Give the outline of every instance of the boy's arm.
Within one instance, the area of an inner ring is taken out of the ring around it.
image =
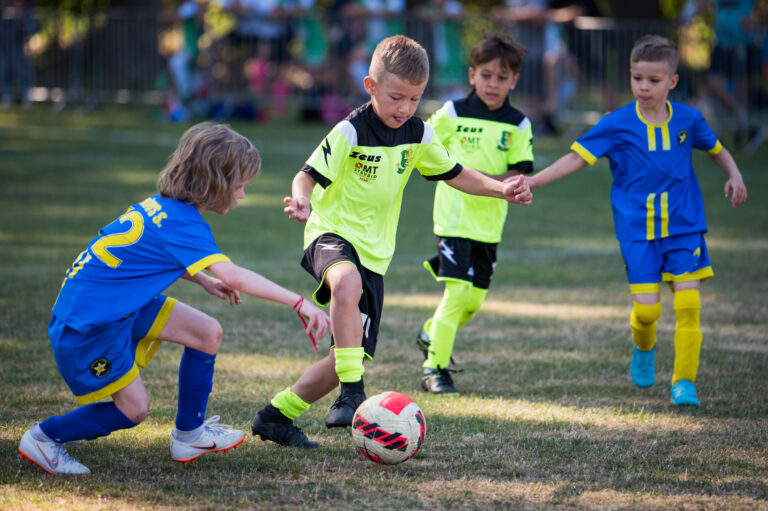
[[[298,312],[308,318],[306,330],[308,334],[314,328],[318,337],[322,337],[327,330],[333,333],[331,322],[329,317],[309,300],[302,300],[302,296],[284,288],[259,274],[230,262],[218,262],[208,266],[209,270],[226,284],[232,288],[256,297],[295,307],[299,306]]]
[[[563,156],[551,165],[543,170],[534,175],[525,178],[531,190],[543,186],[575,172],[585,167],[588,163],[579,154],[571,151]]]
[[[724,186],[724,194],[727,199],[731,192],[731,201],[732,207],[737,207],[745,203],[747,196],[747,190],[740,172],[735,161],[730,153],[723,147],[716,155],[709,155],[716,165],[721,168],[728,178]]]
[[[455,177],[446,181],[446,183],[455,188],[466,193],[474,195],[481,195],[505,199],[510,202],[525,205],[530,205],[532,201],[532,194],[524,176],[520,176],[516,179],[511,180],[507,183],[500,182],[490,177],[475,169],[464,167],[459,174]]]
[[[308,173],[303,171],[299,171],[292,182],[292,197],[284,197],[283,201],[286,205],[284,212],[288,214],[290,219],[295,219],[302,222],[307,221],[310,213],[310,198],[314,187],[317,183],[313,177]]]
[[[213,278],[200,270],[192,277],[187,271],[181,278],[198,284],[205,289],[208,293],[223,299],[228,299],[230,305],[239,305],[242,301],[238,290],[232,288],[217,278]]]

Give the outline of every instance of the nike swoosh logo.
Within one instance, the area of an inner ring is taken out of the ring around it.
[[[202,450],[206,450],[215,449],[217,446],[216,442],[211,442],[213,443],[209,446],[191,446],[191,447]]]
[[[55,462],[53,462],[49,459],[45,453],[39,446],[36,442],[35,446],[42,455],[46,462],[49,466],[50,468],[55,469],[58,467],[59,463],[59,459],[57,458]]]

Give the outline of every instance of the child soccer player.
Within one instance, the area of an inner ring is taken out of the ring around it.
[[[315,330],[320,337],[330,326],[330,319],[320,309],[260,275],[233,264],[218,248],[202,214],[208,210],[224,215],[244,197],[244,188],[260,170],[261,160],[257,149],[246,139],[225,126],[203,123],[188,129],[158,180],[158,194],[130,207],[123,215],[102,229],[67,272],[53,310],[49,333],[58,368],[81,406],[65,415],[53,416],[31,427],[21,438],[19,454],[52,474],[90,474],[89,469],[69,456],[62,444],[72,441],[102,437],[114,431],[137,426],[148,415],[149,399],[139,372],[153,358],[162,340],[185,346],[179,370],[178,410],[170,447],[173,460],[187,463],[208,452],[227,451],[244,441],[244,433],[219,423],[218,415],[205,420],[208,397],[211,391],[216,355],[222,340],[222,327],[214,318],[161,293],[179,277],[197,283],[211,294],[235,304],[241,303],[240,292],[292,306],[308,319],[307,331]],[[215,278],[201,270],[209,270]]]
[[[433,215],[438,254],[423,265],[437,280],[445,283],[442,300],[435,312],[424,324],[417,337],[417,343],[424,353],[422,386],[426,391],[438,394],[458,394],[450,373],[454,371],[448,367],[457,331],[474,317],[486,296],[495,267],[497,246],[501,238],[508,207],[506,202],[491,198],[468,195],[441,182],[436,185]],[[507,36],[493,35],[484,38],[472,51],[469,81],[475,90],[461,100],[447,102],[427,120],[453,156],[463,163],[478,169],[499,180],[531,172],[533,168],[532,133],[530,120],[508,102],[509,92],[515,89],[526,50]]]
[[[630,370],[632,381],[639,387],[649,387],[655,383],[656,323],[661,314],[660,282],[668,282],[674,293],[674,308],[677,320],[674,338],[675,354],[670,401],[675,405],[700,405],[695,385],[702,338],[700,326],[700,282],[713,276],[704,236],[707,229],[701,191],[691,163],[693,149],[704,150],[728,177],[723,191],[735,208],[746,201],[747,191],[737,165],[730,154],[720,143],[699,111],[684,104],[668,101],[668,94],[678,83],[677,67],[678,55],[674,44],[661,36],[647,34],[635,43],[630,56],[631,89],[636,100],[602,118],[598,124],[571,145],[572,151],[539,173],[527,178],[531,188],[537,188],[581,169],[604,155],[608,157],[613,177],[611,196],[614,224],[634,301],[630,321],[634,349]]]
[[[418,43],[404,36],[392,36],[381,41],[374,51],[364,86],[372,99],[334,127],[294,178],[291,197],[284,198],[289,218],[307,222],[304,234],[305,251],[302,266],[320,282],[314,297],[318,304],[329,304],[334,328],[331,353],[307,369],[293,385],[278,393],[255,417],[252,424],[253,433],[282,445],[317,447],[293,425],[293,420],[313,403],[341,385],[341,393],[324,419],[327,427],[350,427],[355,409],[365,398],[363,379],[363,359],[373,359],[383,302],[383,278],[394,252],[396,230],[404,188],[414,168],[429,180],[443,180],[466,192],[503,198],[516,203],[529,204],[532,198],[523,178],[506,184],[458,164],[442,144],[430,125],[413,116],[426,86],[429,72],[427,53]]]

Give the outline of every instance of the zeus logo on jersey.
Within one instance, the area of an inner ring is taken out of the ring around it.
[[[465,133],[482,133],[484,128],[480,127],[466,126],[461,125],[457,125],[456,132]]]
[[[352,151],[349,156],[350,158],[357,159],[361,161],[374,162],[380,162],[381,158],[381,155],[367,155],[358,151]]]

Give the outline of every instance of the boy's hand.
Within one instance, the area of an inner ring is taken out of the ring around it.
[[[505,181],[504,190],[504,196],[508,202],[524,205],[531,205],[533,196],[528,182],[524,175],[520,175],[506,179]]]
[[[297,312],[307,320],[305,331],[309,334],[314,330],[318,338],[322,338],[327,330],[333,335],[333,330],[331,320],[325,312],[313,304],[306,300],[303,300],[300,307]]]
[[[230,305],[238,305],[242,303],[239,291],[226,284],[218,278],[212,278],[210,277],[199,282],[200,284],[208,293],[225,300],[228,300]]]
[[[294,219],[302,222],[306,222],[310,213],[310,200],[306,197],[286,197],[282,200],[286,205],[284,212],[288,214],[290,219]]]
[[[744,204],[747,198],[747,190],[744,184],[742,177],[740,175],[729,178],[726,182],[724,188],[724,194],[727,199],[731,192],[731,203],[734,208]]]

